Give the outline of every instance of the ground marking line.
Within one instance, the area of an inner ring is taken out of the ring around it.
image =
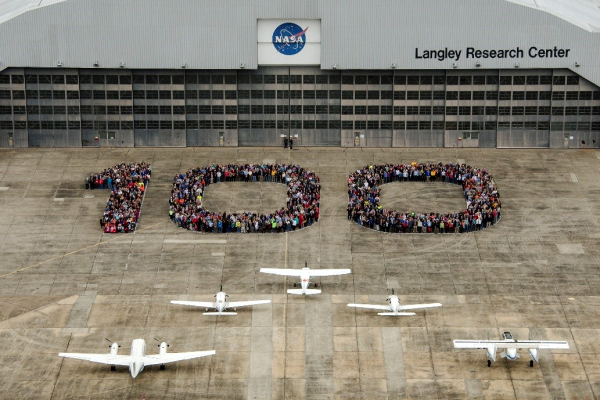
[[[88,249],[107,243],[111,242],[118,239],[123,238],[120,236],[115,237],[115,238],[94,244],[65,254],[54,257],[48,259],[14,271],[4,274],[0,275],[0,279],[10,275],[30,269],[41,265],[50,261],[56,260],[79,252]],[[156,224],[149,226],[145,228],[136,230],[136,232],[152,228],[158,225],[166,223],[165,222],[161,222]]]

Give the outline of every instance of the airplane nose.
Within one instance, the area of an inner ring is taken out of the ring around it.
[[[134,362],[130,365],[130,370],[132,378],[135,379],[137,376],[141,371],[143,367],[143,364]]]

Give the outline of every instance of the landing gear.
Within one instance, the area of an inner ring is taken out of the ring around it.
[[[161,364],[160,366],[160,370],[165,370],[166,369],[166,365],[165,364]]]
[[[314,283],[314,287],[317,288],[318,286],[318,284],[316,283]]]
[[[294,288],[297,287],[297,284],[295,283],[293,284]]]
[[[533,367],[534,363],[533,359],[532,361],[531,359],[529,363],[530,367]]]
[[[491,367],[491,360],[487,360],[487,366],[490,367]]]
[[[110,367],[110,371],[112,372],[116,371],[116,367],[115,365],[111,365]]]

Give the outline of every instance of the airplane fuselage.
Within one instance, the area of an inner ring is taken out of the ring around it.
[[[146,353],[146,344],[144,339],[134,339],[132,342],[130,355],[134,358],[129,365],[129,369],[133,379],[135,379],[140,372],[144,369],[144,363],[142,359]]]
[[[391,295],[388,299],[390,310],[392,312],[397,313],[400,311],[399,308],[400,305],[398,297],[395,295]]]
[[[309,268],[302,268],[301,274],[300,279],[301,277],[301,287],[304,293],[309,287],[310,283],[310,279]]]
[[[228,297],[225,292],[218,292],[215,297],[215,308],[217,312],[224,312],[227,307],[227,297]]]

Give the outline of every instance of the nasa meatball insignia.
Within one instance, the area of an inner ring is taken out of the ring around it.
[[[449,50],[448,48],[437,50],[423,50],[421,54],[419,54],[419,50],[417,47],[415,50],[415,59],[436,59],[440,61],[443,61],[447,59],[454,59],[455,61],[459,61],[462,50]]]

